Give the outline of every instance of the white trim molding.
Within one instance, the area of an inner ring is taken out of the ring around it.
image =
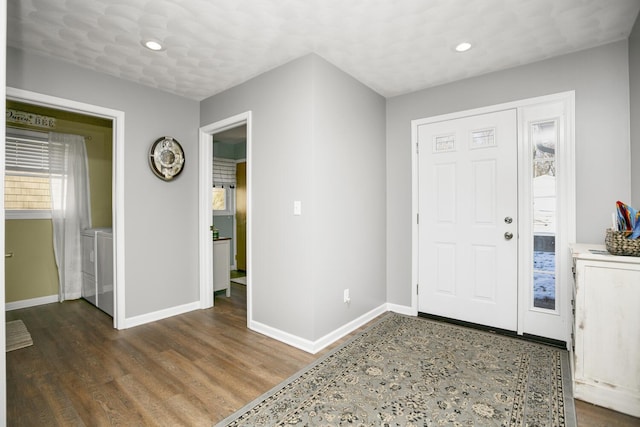
[[[26,308],[58,302],[58,294],[54,294],[56,295],[52,295],[22,300],[11,302],[5,303],[5,310],[10,311],[19,309]]]
[[[382,304],[350,322],[329,333],[315,341],[308,340],[270,326],[254,321],[250,324],[250,329],[277,340],[312,354],[315,354],[379,316],[387,311],[387,304]]]
[[[411,306],[407,306],[389,303],[387,303],[387,311],[389,311],[400,314],[408,316],[417,316],[417,311]]]
[[[20,210],[6,209],[5,212],[5,220],[19,220],[42,219],[52,219],[51,210]]]
[[[6,425],[7,402],[6,373],[6,334],[5,321],[0,322],[0,427]],[[6,100],[6,45],[7,21],[7,10],[6,1],[0,9],[0,45],[4,46],[3,54],[0,55],[0,98]],[[5,254],[5,237],[4,186],[0,186],[0,210],[2,213],[0,220],[0,242],[1,252]],[[4,259],[0,265],[0,306],[5,305],[5,262]],[[2,114],[0,118],[0,126],[6,133],[6,101],[2,105]],[[5,157],[4,148],[0,152],[0,170],[3,177],[5,173]]]
[[[197,310],[200,306],[198,302],[189,303],[181,305],[137,316],[127,318],[123,328],[119,329],[124,329],[133,327],[153,322]]]

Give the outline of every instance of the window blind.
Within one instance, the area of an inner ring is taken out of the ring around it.
[[[236,184],[236,161],[229,159],[213,158],[213,172],[212,174],[214,187],[225,187],[234,188]]]
[[[11,134],[7,134],[5,141],[5,170],[11,172],[32,173],[36,173],[40,174],[49,172],[49,160],[48,139],[46,133],[41,136],[35,132],[25,132],[17,135]]]

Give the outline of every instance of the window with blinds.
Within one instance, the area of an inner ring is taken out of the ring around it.
[[[5,167],[7,171],[12,171],[12,173],[25,173],[48,174],[49,170],[49,164],[48,141],[46,138],[31,136],[27,135],[23,137],[17,136],[7,136],[5,144]]]
[[[51,201],[50,194],[48,141],[47,134],[20,130],[15,133],[9,132],[5,140],[5,208],[7,218],[43,218],[50,217]]]
[[[235,188],[236,182],[236,164],[235,160],[219,158],[213,158],[212,178],[214,187]]]
[[[234,189],[236,185],[236,164],[235,160],[219,158],[213,158],[212,179],[212,210],[215,215],[232,215],[234,208]]]

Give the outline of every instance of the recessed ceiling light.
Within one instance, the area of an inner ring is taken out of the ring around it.
[[[469,50],[472,46],[471,44],[467,42],[465,42],[458,44],[455,48],[455,50],[458,52],[464,52]]]
[[[144,40],[143,42],[142,40],[142,45],[148,49],[154,51],[160,51],[164,50],[164,46],[158,42],[154,40]]]

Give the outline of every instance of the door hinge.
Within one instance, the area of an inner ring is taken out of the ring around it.
[[[419,213],[417,213],[416,216],[416,221],[418,225],[419,223]]]
[[[419,284],[416,284],[416,293],[419,294]]]
[[[416,153],[419,154],[419,143],[416,143]]]

